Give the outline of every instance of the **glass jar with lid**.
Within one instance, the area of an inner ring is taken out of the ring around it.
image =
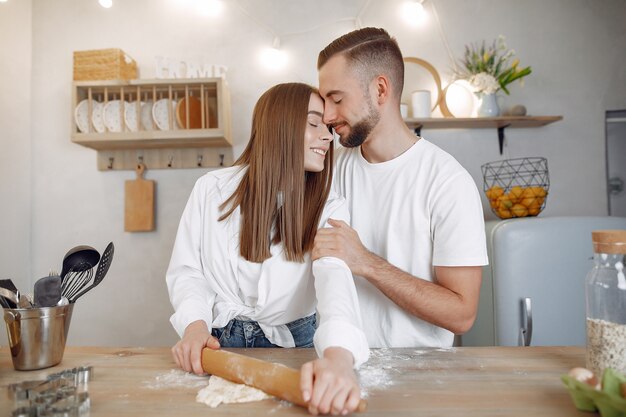
[[[626,230],[605,230],[591,232],[594,250],[594,266],[587,276],[586,282],[587,340],[587,365],[600,379],[605,368],[609,368],[622,373],[626,373],[626,280],[624,268],[626,249]]]

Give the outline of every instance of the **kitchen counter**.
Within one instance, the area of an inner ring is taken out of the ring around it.
[[[373,349],[370,361],[360,369],[362,389],[368,400],[367,416],[587,416],[594,415],[577,411],[559,377],[570,369],[585,364],[584,347],[468,347],[445,349]],[[9,349],[4,345],[0,350],[0,406],[3,413],[14,406],[7,395],[7,385],[27,380],[44,379],[46,375],[79,366],[93,366],[94,377],[88,386],[91,403],[91,416],[191,416],[225,415],[231,416],[260,415],[280,416],[307,415],[306,410],[283,401],[271,400],[244,404],[222,405],[214,409],[194,401],[197,391],[206,385],[206,377],[199,377],[177,370],[168,348],[67,347],[62,363],[56,367],[35,371],[15,371],[12,366]],[[232,349],[236,352],[297,368],[303,363],[315,357],[314,349]]]

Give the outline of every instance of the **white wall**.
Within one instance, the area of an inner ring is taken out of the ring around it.
[[[89,244],[102,251],[110,240],[116,244],[115,260],[104,283],[77,303],[70,333],[70,344],[131,345],[170,345],[177,339],[167,319],[171,313],[164,278],[180,214],[194,182],[205,170],[148,171],[147,177],[157,181],[157,231],[150,233],[124,233],[123,228],[124,181],[133,178],[134,172],[101,172],[96,169],[96,152],[70,143],[72,56],[74,50],[120,47],[139,63],[141,78],[154,77],[154,55],[184,58],[204,57],[205,61],[227,65],[232,104],[236,157],[247,141],[253,105],[260,94],[271,85],[285,81],[302,81],[317,84],[315,65],[317,52],[335,37],[354,28],[354,24],[339,19],[356,16],[365,1],[228,0],[220,19],[196,16],[181,0],[116,0],[113,9],[105,10],[94,0],[32,0],[32,31],[29,1],[13,0],[0,5],[0,35],[9,30],[4,21],[15,27],[25,44],[17,47],[14,36],[0,36],[1,57],[11,54],[15,67],[0,66],[0,109],[14,108],[16,101],[24,108],[0,112],[2,145],[0,228],[1,274],[25,277],[19,282],[27,288],[52,268],[60,269],[63,254],[74,245]],[[607,213],[604,154],[604,111],[626,107],[625,40],[626,3],[621,0],[556,0],[550,1],[436,0],[440,18],[453,53],[460,57],[464,44],[504,35],[524,64],[532,65],[533,73],[522,88],[516,85],[504,103],[524,103],[532,115],[564,115],[564,121],[540,129],[507,129],[508,145],[504,157],[541,156],[548,157],[552,188],[545,215],[602,215]],[[434,20],[422,29],[408,28],[397,15],[400,0],[371,1],[362,16],[363,25],[383,26],[397,37],[404,53],[431,61],[448,80],[451,66]],[[421,134],[457,157],[482,187],[480,164],[500,158],[495,130],[425,131]],[[273,73],[261,68],[257,60],[258,49],[273,42],[266,25],[279,35],[314,28],[312,32],[282,37],[282,47],[291,55],[289,69]],[[32,194],[23,193],[32,181]]]
[[[21,0],[0,4],[0,279],[12,279],[16,286],[20,287],[26,283],[31,270],[31,151],[31,39],[32,35],[31,18],[31,0]],[[4,336],[5,331],[1,330],[0,335]]]

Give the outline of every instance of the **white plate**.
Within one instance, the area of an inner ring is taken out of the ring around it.
[[[97,133],[104,133],[106,129],[103,122],[102,114],[103,108],[103,104],[99,102],[92,101],[92,113],[91,117],[93,126]]]
[[[169,99],[160,99],[154,103],[152,110],[152,115],[155,123],[157,127],[161,130],[170,130],[171,128],[176,129],[176,119],[175,112],[177,101],[175,100],[171,100],[171,104]],[[170,127],[169,120],[168,107],[171,105],[173,127]]]
[[[144,130],[148,131],[155,130],[154,122],[152,116],[153,100],[148,100],[142,105],[141,112],[141,122]]]
[[[137,101],[129,103],[125,106],[124,114],[124,118],[125,124],[128,130],[132,132],[138,131],[138,120],[139,120],[137,112]],[[141,112],[142,106],[145,104],[142,102],[140,102],[139,107]]]
[[[89,116],[88,112],[89,100],[85,99],[80,101],[76,107],[74,113],[75,122],[78,128],[81,133],[89,133]]]
[[[105,126],[109,132],[121,132],[123,128],[123,122],[120,113],[121,100],[112,100],[105,104],[103,110],[102,109],[103,121]],[[129,104],[128,102],[124,102],[124,107],[127,108]]]

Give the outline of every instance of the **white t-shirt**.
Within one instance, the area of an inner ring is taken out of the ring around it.
[[[434,281],[434,266],[479,266],[488,264],[482,206],[477,188],[469,173],[450,155],[424,139],[420,139],[408,150],[392,160],[375,164],[370,163],[363,157],[359,148],[343,149],[338,152],[333,188],[347,200],[352,224],[365,247],[398,268],[424,280]],[[404,311],[364,278],[355,276],[364,327],[370,347],[407,347],[424,346],[447,347],[452,345],[454,336],[451,332],[424,321]]]
[[[240,211],[238,207],[224,222],[218,220],[222,213],[218,207],[233,194],[246,170],[236,166],[207,173],[197,181],[182,216],[166,278],[170,299],[175,311],[170,320],[181,338],[187,326],[196,320],[204,320],[210,329],[223,327],[233,318],[244,317],[258,322],[266,337],[274,344],[285,347],[295,347],[294,340],[286,324],[319,311],[320,323],[314,337],[314,344],[320,357],[327,347],[336,346],[345,348],[354,354],[355,367],[367,360],[369,351],[363,331],[355,285],[350,271],[345,262],[337,258],[326,257],[312,262],[308,253],[303,263],[286,261],[281,244],[270,246],[271,257],[260,264],[251,264],[239,255]],[[331,191],[319,223],[328,227],[326,219],[337,217],[349,221],[345,200]]]

